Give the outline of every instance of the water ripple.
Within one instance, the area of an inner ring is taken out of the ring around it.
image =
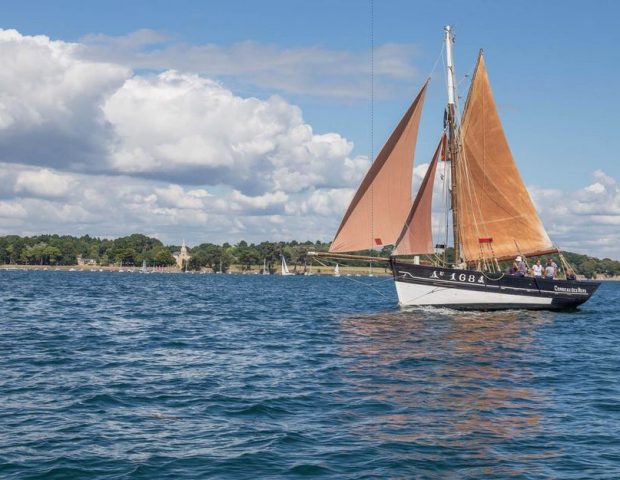
[[[534,312],[462,313],[445,309],[396,309],[393,285],[381,278],[365,279],[385,297],[345,278],[93,273],[1,271],[0,280],[0,477],[4,479],[63,478],[149,479],[154,478],[416,478],[620,478],[620,343],[618,339],[620,285],[609,283],[580,311],[569,313]]]

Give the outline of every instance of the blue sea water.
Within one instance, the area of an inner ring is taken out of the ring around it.
[[[544,312],[460,313],[447,310],[399,310],[390,279],[357,277],[305,277],[0,271],[0,479],[148,479],[365,478],[620,478],[620,284],[607,283],[578,312],[560,313]]]

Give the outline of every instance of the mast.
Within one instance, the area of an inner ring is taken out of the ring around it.
[[[459,145],[457,128],[456,123],[456,92],[454,68],[452,54],[452,46],[454,39],[451,26],[447,25],[444,29],[445,33],[448,96],[447,115],[448,158],[451,165],[451,199],[455,263],[456,264],[460,263],[460,244],[457,187],[457,161]]]

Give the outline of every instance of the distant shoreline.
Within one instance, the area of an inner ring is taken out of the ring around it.
[[[19,270],[38,271],[98,272],[133,273],[140,273],[143,268],[134,266],[104,266],[82,265],[64,265],[60,266],[38,265],[5,264],[0,266],[0,270],[9,271]],[[157,268],[147,267],[146,272],[149,273],[198,274],[216,274],[212,269],[203,269],[199,271],[190,270],[186,272],[174,266],[169,267]],[[340,272],[341,276],[367,276],[369,272],[368,267],[350,267],[340,266]],[[259,275],[262,269],[262,265],[258,265],[249,270],[244,270],[236,266],[231,266],[226,273],[249,275]],[[315,267],[310,268],[309,276],[334,276],[333,267]],[[392,276],[391,271],[385,272],[382,267],[373,267],[372,276]],[[270,274],[281,276],[279,265],[278,269]],[[294,275],[303,276],[302,272],[298,274],[292,271]]]
[[[8,271],[17,270],[42,271],[98,272],[133,273],[141,273],[141,267],[129,266],[120,267],[116,266],[69,265],[57,266],[39,265],[5,264],[0,266],[0,270]],[[147,273],[200,274],[216,274],[212,269],[203,269],[199,271],[189,271],[185,272],[172,265],[171,267],[147,268]],[[348,276],[368,276],[369,272],[368,267],[349,267],[340,265],[340,275],[345,277]],[[261,273],[262,265],[257,265],[249,270],[244,270],[236,266],[231,266],[226,273],[249,275],[257,275]],[[333,268],[318,267],[313,267],[310,272],[310,276],[334,276]],[[382,267],[374,267],[372,273],[373,276],[379,276],[383,277],[392,276],[391,272],[385,272]],[[600,275],[591,280],[612,282],[620,281],[620,276],[606,277]],[[279,268],[270,275],[281,275]],[[302,273],[296,274],[291,272],[302,277]],[[579,278],[581,281],[585,278]]]

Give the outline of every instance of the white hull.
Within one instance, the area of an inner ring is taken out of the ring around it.
[[[517,308],[521,305],[539,306],[543,308],[552,304],[552,298],[535,295],[516,295],[504,293],[444,287],[395,281],[400,306],[463,306],[470,305],[485,306],[513,306]]]

